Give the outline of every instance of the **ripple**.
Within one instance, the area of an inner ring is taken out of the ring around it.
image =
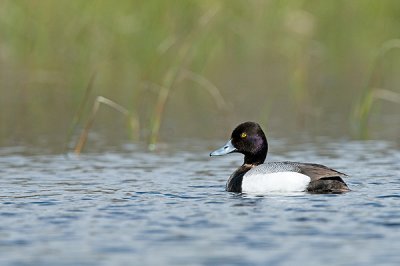
[[[400,194],[394,194],[390,195],[386,195],[378,196],[376,198],[384,199],[387,198],[400,198]]]
[[[309,143],[305,146],[282,146],[279,157],[271,153],[271,159],[316,161],[337,168],[352,175],[348,180],[352,191],[348,193],[323,195],[302,193],[263,195],[228,193],[224,191],[226,179],[232,169],[239,165],[241,158],[234,156],[223,157],[219,160],[210,160],[206,151],[189,148],[185,152],[165,150],[159,153],[149,153],[135,145],[122,151],[114,151],[107,154],[90,154],[74,157],[36,155],[32,156],[20,155],[18,149],[0,150],[1,175],[0,182],[0,254],[9,265],[35,264],[54,265],[61,261],[67,265],[135,264],[164,265],[320,265],[326,264],[343,265],[377,265],[384,259],[387,264],[396,265],[400,258],[398,250],[400,243],[400,219],[398,208],[400,202],[398,168],[399,151],[384,143],[342,141],[338,143],[324,143],[316,146]],[[302,152],[306,146],[308,152]]]

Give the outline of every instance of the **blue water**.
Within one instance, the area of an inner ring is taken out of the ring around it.
[[[214,143],[184,143],[162,147],[161,151],[150,153],[140,146],[127,145],[111,150],[92,151],[78,157],[46,154],[20,147],[0,148],[0,265],[379,265],[400,265],[400,152],[395,143],[379,141],[360,142],[348,141],[313,140],[302,144],[292,144],[284,140],[272,140],[269,161],[290,160],[325,164],[350,175],[346,181],[353,192],[340,195],[318,195],[302,193],[255,196],[226,193],[224,187],[227,177],[242,161],[240,154],[209,159],[208,152],[225,141]]]

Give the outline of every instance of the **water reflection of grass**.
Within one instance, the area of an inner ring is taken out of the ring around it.
[[[222,134],[202,126],[206,121],[212,128],[226,119],[226,108],[210,108],[214,101],[221,107],[221,99],[231,107],[232,126],[242,119],[257,120],[265,124],[275,117],[280,117],[282,131],[288,131],[287,125],[295,124],[304,128],[320,128],[321,121],[329,120],[332,114],[343,122],[338,129],[344,134],[348,133],[347,122],[353,109],[355,121],[360,124],[359,131],[366,131],[365,122],[372,110],[368,103],[369,92],[364,90],[365,81],[376,50],[388,40],[398,37],[400,2],[394,1],[139,1],[51,1],[5,0],[0,2],[0,92],[1,96],[0,115],[0,144],[11,135],[22,138],[29,134],[68,132],[69,123],[62,124],[57,121],[70,121],[83,98],[88,77],[95,71],[96,81],[86,102],[91,103],[100,95],[113,100],[137,115],[143,137],[156,144],[163,131],[175,134],[195,134],[201,136],[213,136]],[[180,130],[173,131],[161,122],[167,117],[176,122]],[[400,79],[392,78],[384,89],[396,92]],[[398,70],[398,63],[381,69],[387,77]],[[112,127],[112,118],[103,117],[104,121],[98,125]],[[81,116],[91,113],[86,103]]]

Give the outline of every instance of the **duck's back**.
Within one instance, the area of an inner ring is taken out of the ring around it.
[[[291,162],[285,161],[287,162],[268,162],[257,166],[248,171],[245,175],[261,174],[265,174],[281,172],[294,172],[301,173],[310,177],[312,181],[317,180],[322,178],[339,176],[339,177],[347,175],[327,167],[323,165],[307,163]]]
[[[252,175],[267,174],[281,172],[301,172],[301,169],[298,167],[299,163],[291,162],[266,162],[268,163],[261,164],[252,168],[252,169],[248,171],[246,175]]]

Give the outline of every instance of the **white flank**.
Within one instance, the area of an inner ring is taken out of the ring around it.
[[[289,172],[282,172],[263,174],[253,174],[249,175],[245,174],[243,178],[242,185],[242,192],[255,193],[281,192],[299,192],[305,190],[310,181],[310,177],[300,173],[287,171]]]

